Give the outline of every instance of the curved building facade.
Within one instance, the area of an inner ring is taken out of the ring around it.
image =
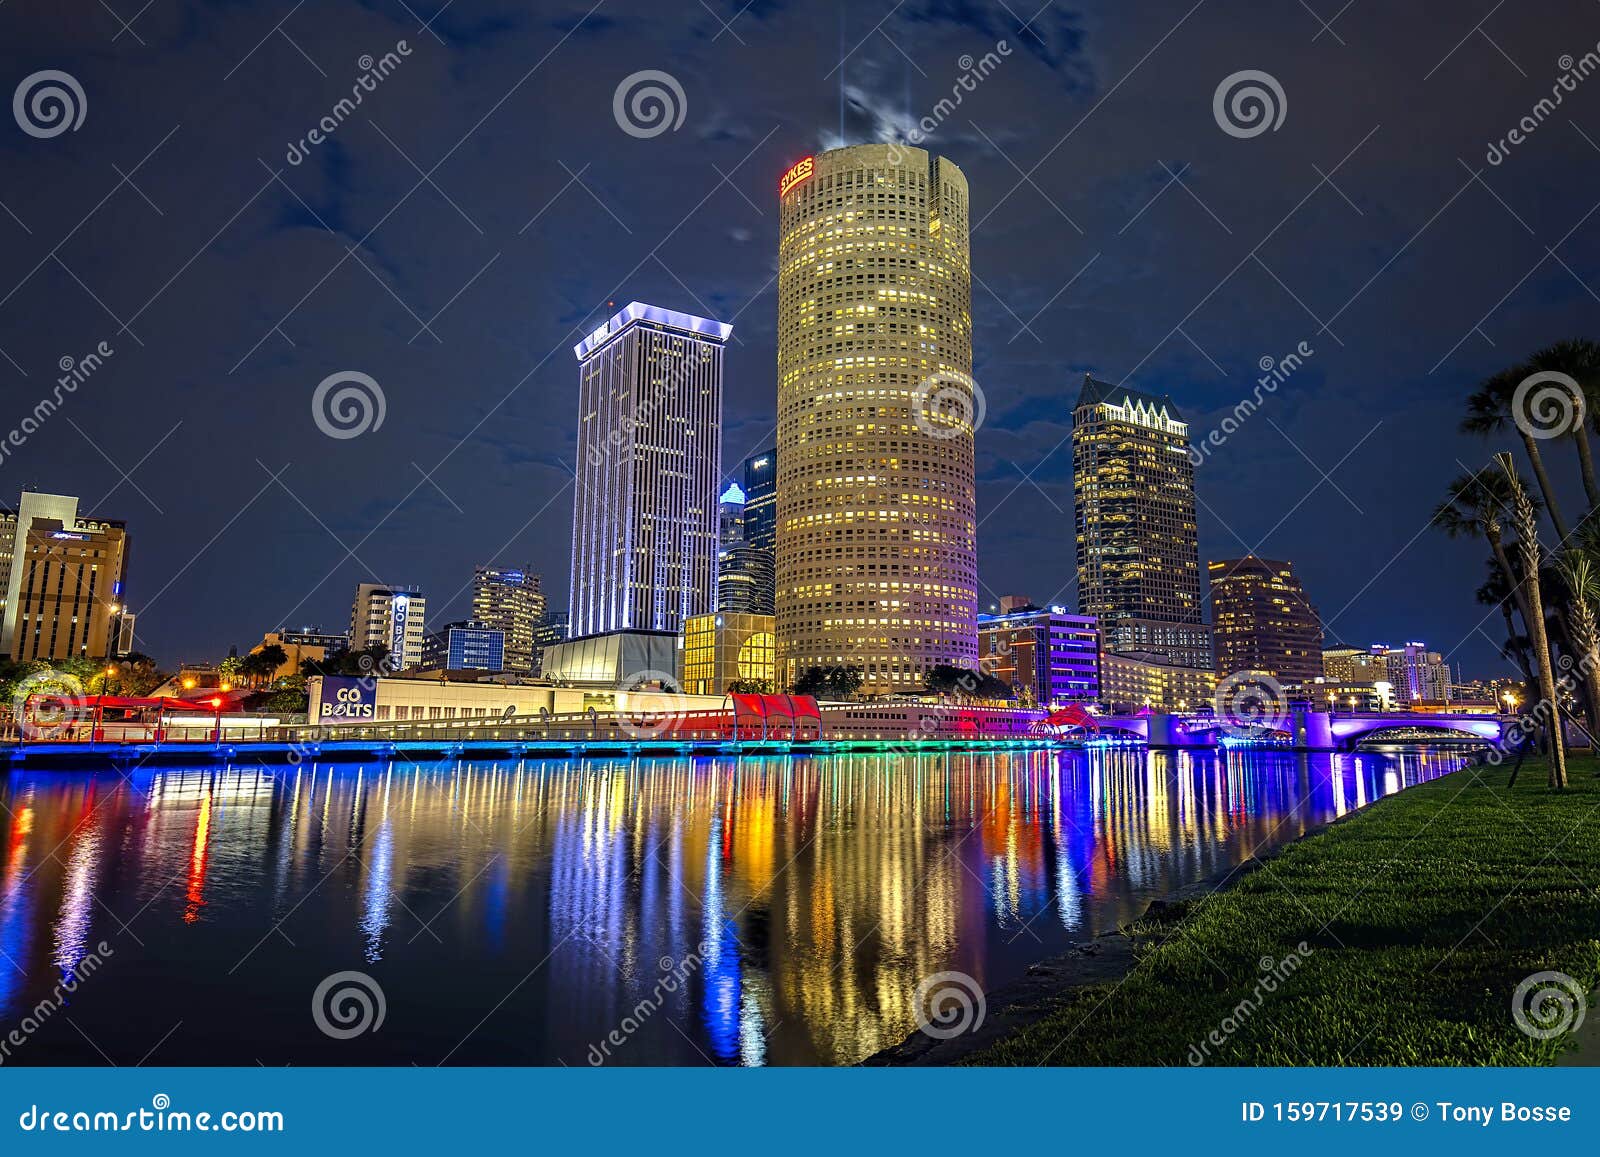
[[[925,670],[937,664],[977,667],[974,426],[981,418],[973,381],[967,181],[958,167],[919,148],[882,144],[840,148],[800,162],[780,182],[776,612],[779,680],[790,682],[809,666],[860,667],[866,694],[921,689]]]

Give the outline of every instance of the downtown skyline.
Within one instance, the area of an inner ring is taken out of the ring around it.
[[[213,189],[186,179],[212,150],[218,119],[197,114],[133,176],[163,215],[125,186],[58,255],[124,321],[174,275],[177,279],[125,333],[53,260],[28,273],[113,184],[168,130],[116,107],[118,60],[52,56],[50,35],[35,35],[19,76],[57,61],[84,78],[92,104],[82,131],[46,142],[11,135],[2,146],[25,182],[0,194],[28,231],[6,219],[21,293],[0,309],[0,345],[29,375],[9,379],[31,399],[58,359],[109,336],[116,352],[53,422],[0,464],[9,485],[82,495],[88,513],[127,521],[136,547],[130,573],[149,649],[168,662],[251,641],[282,622],[341,623],[353,582],[401,574],[437,599],[437,621],[465,617],[473,564],[529,561],[562,607],[573,385],[560,342],[597,324],[609,301],[646,300],[737,321],[729,351],[725,479],[772,438],[774,289],[762,287],[777,247],[771,195],[780,172],[836,135],[837,49],[809,76],[740,111],[687,68],[685,126],[652,139],[628,140],[611,119],[612,89],[651,61],[638,43],[568,96],[569,68],[652,24],[649,13],[622,4],[579,29],[435,181],[481,227],[485,240],[428,184],[360,252],[442,340],[432,339],[357,262],[347,263],[282,326],[295,345],[270,329],[338,258],[316,218],[353,245],[418,178],[380,128],[426,169],[571,28],[519,27],[531,50],[519,64],[491,53],[503,72],[437,140],[407,124],[413,74],[445,53],[491,52],[446,14],[437,41],[398,13],[330,33],[322,68],[409,36],[413,53],[368,101],[374,127],[351,121],[301,165],[263,169],[338,91],[275,39],[227,82],[235,95],[298,66],[316,92],[228,156]],[[1044,195],[1016,179],[1073,126],[1188,8],[1137,32],[1050,12],[971,98],[926,144],[967,171],[976,203],[1005,206],[973,228],[975,372],[990,408],[977,438],[980,610],[1015,587],[1072,604],[1069,455],[1056,448],[1082,372],[1176,398],[1199,435],[1213,429],[1255,382],[1257,360],[1309,345],[1315,352],[1255,419],[1197,469],[1202,559],[1236,557],[1248,548],[1294,561],[1341,641],[1420,635],[1472,670],[1498,669],[1490,645],[1473,635],[1476,553],[1421,532],[1441,478],[1486,450],[1454,432],[1454,395],[1501,358],[1478,337],[1427,372],[1535,259],[1499,253],[1525,233],[1456,162],[1516,119],[1529,86],[1484,43],[1467,43],[1417,90],[1475,102],[1427,180],[1396,160],[1395,124],[1375,109],[1319,110],[1300,73],[1283,66],[1291,110],[1283,130],[1245,142],[1218,132],[1205,105],[1222,74],[1161,51],[1108,100],[1036,178]],[[846,64],[846,137],[869,140],[947,91],[961,51],[982,52],[1009,31],[998,17],[888,23],[930,77],[920,78],[880,36]],[[1600,161],[1573,129],[1551,125],[1485,178],[1551,244],[1587,210],[1536,173]],[[1484,326],[1502,350],[1580,327],[1585,292],[1552,262]],[[372,374],[388,395],[387,422],[359,439],[327,442],[310,421],[309,394],[321,379],[347,367]],[[1374,133],[1259,257],[1324,319],[1375,278],[1328,335],[1254,261],[1176,333],[1167,332],[1260,238],[1253,221],[1276,222],[1373,129]],[[522,111],[548,106],[572,111],[536,139],[545,167],[511,199],[472,174],[475,153],[505,150],[530,130]],[[782,9],[743,16],[717,44],[748,87],[762,47],[797,31]],[[1534,76],[1584,25],[1557,21],[1553,30],[1492,29]],[[1424,290],[1453,298],[1394,350],[1390,316],[1410,306],[1413,257],[1430,263]],[[1025,132],[1018,90],[1049,81],[1064,108],[1036,137]],[[1205,265],[1205,281],[1162,289],[1137,309],[1118,302],[1119,286],[1177,277],[1184,263]],[[1336,67],[1308,19],[1271,33],[1317,68]],[[1315,253],[1315,223],[1361,236],[1360,259]],[[1152,122],[1140,102],[1193,111],[1184,144]],[[1086,161],[1077,141],[1098,147],[1096,181],[1080,194],[1061,181]],[[563,135],[577,125],[611,143],[578,182],[571,179],[594,154]],[[183,51],[154,9],[138,29],[161,52]],[[1442,7],[1433,14],[1442,58],[1466,29]],[[143,230],[163,237],[161,252],[110,267],[114,246],[138,253]],[[1587,229],[1561,255],[1590,285]],[[718,196],[651,257],[652,250],[708,189]],[[1180,42],[1218,32],[1204,8],[1178,30]],[[241,29],[219,77],[267,31]],[[218,291],[221,277],[250,287],[237,307]],[[1293,163],[1305,180],[1249,183]],[[198,462],[208,466],[204,487],[175,485]],[[182,263],[218,231],[222,240],[180,276]],[[430,258],[445,262],[433,287],[415,279]],[[1442,567],[1471,575],[1439,597]],[[1417,241],[1409,240],[1464,183],[1466,188]],[[1149,245],[1179,245],[1184,261],[1157,259]],[[230,230],[221,228],[258,185],[263,190]],[[563,246],[563,230],[582,241],[581,264]],[[1571,101],[1580,124],[1594,95]]]

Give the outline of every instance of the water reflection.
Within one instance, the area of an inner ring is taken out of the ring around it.
[[[163,1040],[159,1063],[587,1063],[841,1063],[896,1042],[914,1027],[912,992],[928,973],[958,968],[989,988],[1019,976],[1029,963],[1139,914],[1148,899],[1212,874],[1375,798],[1452,769],[1461,756],[1410,752],[1320,757],[1264,752],[1178,754],[1114,751],[659,760],[136,770],[131,777],[14,773],[4,783],[4,869],[0,879],[0,1028],[13,1021],[103,938],[117,956],[74,996],[73,1023],[119,1064]],[[371,971],[386,991],[392,1024],[360,1042],[333,1042],[313,1030],[306,1003],[320,978],[350,966]],[[101,1061],[68,1031],[47,1028],[20,1062]],[[227,1008],[225,1026],[196,1009]]]

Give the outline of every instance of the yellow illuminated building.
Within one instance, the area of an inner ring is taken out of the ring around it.
[[[788,684],[809,666],[860,667],[867,694],[920,688],[929,666],[977,664],[974,427],[981,416],[981,394],[973,383],[967,180],[956,166],[921,149],[897,145],[862,145],[826,152],[792,167],[780,183],[776,632],[779,681]]]
[[[1213,670],[1175,664],[1165,656],[1148,652],[1134,652],[1125,654],[1108,653],[1102,657],[1100,693],[1102,700],[1113,713],[1131,712],[1147,706],[1155,710],[1180,711],[1195,710],[1212,705],[1217,679]]]
[[[736,683],[754,689],[764,685],[767,690],[777,690],[774,657],[774,617],[769,615],[718,613],[690,617],[685,622],[681,684],[684,693],[698,695],[721,695]]]

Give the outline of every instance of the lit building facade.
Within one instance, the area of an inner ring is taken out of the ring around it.
[[[1114,654],[1105,652],[1101,658],[1101,701],[1114,713],[1134,712],[1144,707],[1166,711],[1196,710],[1212,706],[1216,685],[1216,674],[1210,669],[1176,664],[1166,656],[1149,653]]]
[[[1266,673],[1285,686],[1300,687],[1324,676],[1323,633],[1319,617],[1289,562],[1246,556],[1241,558],[1213,561],[1208,564],[1215,670],[1220,679],[1244,671]]]
[[[694,695],[721,695],[739,683],[751,689],[776,690],[774,618],[770,615],[718,613],[690,618],[685,624],[681,684],[684,693]]]
[[[1386,664],[1378,660],[1366,649],[1340,644],[1325,645],[1322,651],[1323,677],[1329,681],[1341,683],[1353,683],[1376,682],[1387,678]]]
[[[574,638],[548,646],[544,652],[544,674],[551,682],[567,686],[617,690],[633,690],[649,686],[659,686],[670,690],[681,664],[679,653],[682,638],[677,634],[647,631],[615,631],[596,635]]]
[[[546,600],[541,590],[541,576],[528,569],[508,569],[480,566],[475,569],[472,591],[472,620],[501,632],[503,640],[503,669],[508,672],[531,675],[537,673],[539,650],[536,636],[545,616]]]
[[[279,646],[285,653],[285,661],[272,675],[273,679],[299,674],[302,662],[307,660],[321,662],[330,655],[346,650],[350,643],[347,635],[324,632],[310,626],[298,630],[283,629],[265,633],[262,643],[251,649],[252,655],[270,646]]]
[[[424,638],[421,666],[429,670],[477,670],[496,672],[504,670],[505,637],[503,631],[481,622],[468,620],[449,623]]]
[[[15,510],[0,509],[0,656],[21,659],[100,658],[133,650],[132,617],[124,603],[128,541],[125,522],[80,516],[76,497],[24,491]]]
[[[719,556],[718,592],[717,607],[719,611],[740,614],[772,614],[771,595],[774,583],[774,560],[770,551],[745,543],[722,550]]]
[[[125,523],[78,516],[75,498],[26,493],[18,511],[5,513],[0,549],[6,556],[5,574],[6,655],[17,660],[102,659],[131,650],[131,622],[125,621],[122,599],[128,546]]]
[[[426,599],[417,588],[364,583],[359,585],[352,609],[350,636],[352,650],[361,651],[383,645],[388,651],[387,665],[393,670],[403,670],[421,664],[423,644],[426,634]]]
[[[745,540],[751,545],[775,552],[777,535],[777,449],[772,447],[744,460],[742,489],[745,496]]]
[[[1016,688],[1020,702],[1051,708],[1075,702],[1093,702],[1100,698],[1099,631],[1092,616],[1069,614],[1063,607],[1039,608],[1027,604],[1000,615],[980,615],[977,622],[980,669]]]
[[[535,641],[541,655],[541,670],[543,666],[542,654],[545,649],[567,640],[570,636],[568,611],[547,608],[540,624],[536,630]]]
[[[715,610],[724,346],[733,329],[726,324],[634,301],[574,347],[580,366],[578,456],[574,503],[571,578],[571,634],[576,638],[624,629],[679,633],[685,618]]]
[[[1408,706],[1421,702],[1446,703],[1451,697],[1450,670],[1440,653],[1429,651],[1423,642],[1407,642],[1402,647],[1391,648],[1384,644],[1374,644],[1371,649],[1372,654],[1383,659],[1396,704]]]
[[[955,164],[913,147],[872,144],[836,149],[802,161],[785,174],[779,186],[777,519],[775,608],[780,682],[788,683],[812,665],[860,667],[865,694],[921,690],[926,670],[936,665],[976,666],[976,607],[974,418],[967,181]]]
[[[1157,653],[1185,666],[1213,668],[1210,632],[1203,622],[1194,485],[1187,426],[1171,400],[1086,377],[1073,412],[1074,503],[1080,611],[1098,618],[1107,651]]]

